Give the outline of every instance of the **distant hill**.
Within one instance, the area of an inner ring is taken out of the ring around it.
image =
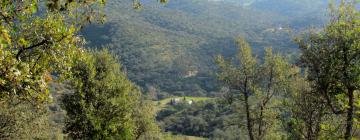
[[[130,79],[142,87],[145,92],[151,87],[156,89],[157,93],[163,97],[169,94],[173,95],[212,96],[218,89],[212,74],[215,69],[213,59],[216,55],[221,54],[228,56],[234,55],[235,49],[233,39],[238,36],[244,36],[254,47],[255,52],[261,54],[262,48],[267,47],[272,47],[276,50],[285,53],[296,54],[297,46],[292,42],[293,36],[310,26],[320,27],[326,22],[324,1],[297,0],[224,0],[171,0],[166,4],[160,4],[153,0],[142,0],[143,8],[138,10],[132,9],[132,3],[128,0],[109,0],[105,10],[108,21],[102,25],[93,25],[86,28],[82,33],[87,40],[90,47],[107,47],[120,57]]]

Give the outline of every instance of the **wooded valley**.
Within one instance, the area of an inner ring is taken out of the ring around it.
[[[359,120],[360,106],[360,4],[355,0],[165,0],[2,0],[0,4],[0,139],[9,140],[73,140],[77,139],[92,140],[274,140],[347,140],[360,139]]]

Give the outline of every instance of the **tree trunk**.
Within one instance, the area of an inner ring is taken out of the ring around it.
[[[354,90],[350,89],[348,91],[348,101],[349,99],[348,105],[349,107],[347,109],[347,113],[346,128],[345,137],[344,135],[345,140],[351,140],[352,136],[353,124],[353,120],[354,104],[354,93],[353,95]]]
[[[264,126],[263,122],[265,121],[263,121],[264,115],[264,110],[267,104],[270,100],[272,98],[273,94],[271,94],[271,90],[273,85],[273,66],[271,66],[269,77],[269,83],[267,85],[267,90],[266,97],[262,102],[262,104],[260,106],[260,114],[259,118],[258,135],[258,139],[262,139],[262,135],[263,136],[265,132],[263,128]]]
[[[254,140],[253,129],[252,120],[250,114],[250,106],[248,102],[248,98],[249,96],[247,92],[245,92],[245,104],[246,112],[247,124],[247,128],[250,140]]]
[[[258,131],[259,139],[261,139],[263,134],[262,131],[263,133],[263,115],[264,109],[263,105],[261,105],[260,110],[259,122]]]
[[[315,130],[313,138],[314,140],[318,139],[321,129],[321,124],[323,116],[323,110],[324,112],[323,106],[320,106],[320,107],[319,111],[317,115],[316,122]]]

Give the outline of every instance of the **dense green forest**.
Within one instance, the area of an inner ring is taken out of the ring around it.
[[[360,18],[359,3],[355,0],[326,1],[292,0],[162,0],[43,0],[2,0],[0,6],[0,139],[9,140],[17,139],[56,140],[92,139],[97,140],[239,140],[243,139],[256,140],[321,140],[343,139],[347,140],[360,139],[359,123],[360,57]]]
[[[228,56],[234,55],[235,49],[234,38],[238,36],[244,36],[252,45],[257,53],[261,54],[264,47],[272,47],[276,50],[288,55],[296,55],[297,47],[293,41],[293,37],[311,26],[320,27],[326,22],[326,9],[327,5],[323,2],[309,3],[311,2],[302,3],[283,0],[284,1],[256,1],[249,7],[245,7],[239,2],[236,4],[225,2],[217,2],[202,0],[190,0],[172,1],[164,5],[150,0],[142,1],[144,6],[139,10],[133,10],[131,7],[131,2],[127,0],[113,0],[108,2],[105,10],[107,14],[107,23],[100,25],[93,25],[84,29],[83,34],[90,46],[99,47],[108,47],[111,51],[120,56],[121,61],[124,65],[130,79],[147,91],[151,88],[155,88],[159,94],[160,99],[169,95],[213,96],[219,90],[213,75],[216,68],[213,59],[216,55],[221,54]],[[272,9],[266,5],[278,5],[284,9]],[[298,11],[295,13],[290,13],[287,11]],[[298,9],[293,9],[293,7],[298,7]]]

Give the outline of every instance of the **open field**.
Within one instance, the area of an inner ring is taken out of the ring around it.
[[[205,101],[213,99],[214,98],[204,97],[197,97],[185,96],[181,97],[176,96],[167,98],[157,101],[153,101],[154,104],[156,108],[156,111],[159,111],[164,108],[168,106],[166,105],[171,102],[172,99],[178,99],[182,101],[184,100],[184,97],[186,101],[192,101],[196,103],[197,102]]]

